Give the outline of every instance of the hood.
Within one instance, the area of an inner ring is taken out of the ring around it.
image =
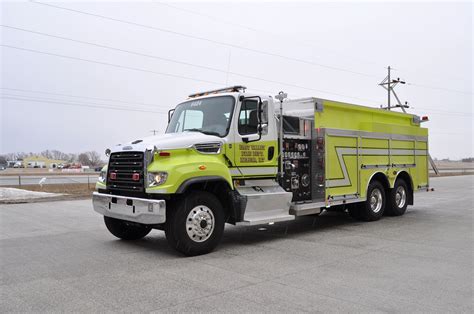
[[[159,150],[187,148],[198,143],[219,142],[223,143],[223,139],[213,135],[209,135],[198,132],[184,132],[180,133],[172,133],[150,136],[139,139],[123,144],[119,144],[112,148],[110,152],[135,151],[153,150],[155,146]]]

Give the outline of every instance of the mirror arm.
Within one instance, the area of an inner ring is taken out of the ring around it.
[[[175,110],[174,107],[172,110],[171,108],[168,112],[168,123],[169,123]]]

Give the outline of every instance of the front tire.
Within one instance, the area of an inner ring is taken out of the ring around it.
[[[383,215],[385,209],[386,203],[386,197],[385,190],[383,186],[380,182],[376,181],[372,181],[368,186],[367,195],[367,199],[366,201],[355,206],[349,207],[349,214],[355,219],[365,221],[375,221],[380,219]]]
[[[169,244],[178,251],[188,256],[192,256],[204,254],[211,252],[219,243],[222,237],[224,229],[225,217],[222,206],[218,199],[212,194],[202,191],[192,193],[177,201],[174,207],[167,211],[167,219],[165,227],[165,233]]]
[[[150,232],[152,228],[148,226],[123,220],[113,218],[104,216],[104,221],[107,228],[112,234],[118,238],[125,240],[137,240],[142,238],[146,236]]]
[[[409,191],[406,182],[402,179],[398,179],[395,183],[394,187],[391,191],[389,199],[389,205],[387,209],[387,214],[391,216],[399,216],[403,215],[406,211],[408,203],[408,195]]]

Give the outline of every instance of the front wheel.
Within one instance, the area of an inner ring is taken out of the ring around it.
[[[118,238],[125,240],[137,240],[142,238],[146,236],[150,232],[152,228],[148,226],[136,223],[126,221],[105,216],[104,217],[104,221],[107,228],[112,234]]]
[[[191,193],[175,203],[174,207],[167,210],[167,219],[165,227],[166,238],[171,246],[180,252],[188,256],[192,256],[204,254],[211,252],[219,243],[222,237],[225,221],[222,205],[216,197],[208,192],[199,191]]]

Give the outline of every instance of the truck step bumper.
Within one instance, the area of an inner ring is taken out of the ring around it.
[[[118,196],[94,192],[92,197],[93,207],[95,211],[105,216],[143,224],[160,224],[166,222],[166,202],[163,200],[157,200]]]

